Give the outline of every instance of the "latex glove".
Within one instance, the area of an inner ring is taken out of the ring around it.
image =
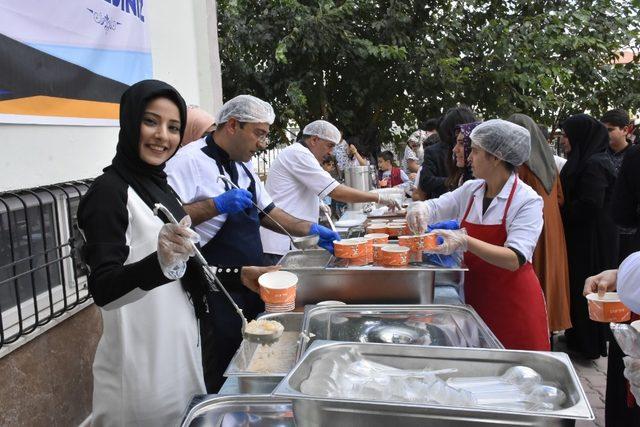
[[[242,189],[232,189],[212,199],[217,209],[220,214],[235,213],[242,211],[252,206],[252,195],[249,191]]]
[[[242,284],[249,289],[255,293],[259,293],[259,286],[258,279],[261,275],[265,273],[279,270],[281,266],[267,266],[263,267],[253,266],[245,266],[241,268],[240,277]]]
[[[189,228],[191,221],[189,216],[185,216],[178,224],[164,224],[160,230],[158,237],[157,248],[157,254],[159,263],[163,273],[168,279],[176,280],[182,277],[186,270],[186,263],[189,258],[195,254],[195,249],[194,244],[198,242],[199,238],[198,234]]]
[[[443,221],[436,223],[428,225],[427,230],[430,232],[437,229],[456,230],[460,228],[460,223],[456,220],[445,220],[447,221]]]
[[[599,296],[603,297],[606,292],[611,292],[616,290],[617,276],[617,270],[606,270],[596,275],[588,277],[585,281],[585,284],[583,290],[583,295],[585,296],[591,293],[598,293]]]
[[[428,224],[431,222],[434,215],[428,203],[418,201],[410,204],[407,213],[407,222],[410,230],[415,234],[423,234],[428,228]]]
[[[433,249],[428,252],[449,255],[459,250],[465,252],[468,247],[468,236],[465,228],[457,230],[435,230],[434,232],[438,237],[442,237],[443,241],[434,249]]]
[[[340,235],[328,228],[315,223],[311,225],[309,232],[310,235],[319,235],[319,240],[318,245],[332,254],[334,253],[333,242],[335,240],[341,240]]]
[[[625,377],[629,382],[631,391],[635,398],[636,402],[640,402],[640,358],[633,358],[628,356],[624,356],[623,360],[625,367],[623,372]]]
[[[386,193],[378,193],[378,203],[387,206],[391,210],[400,209],[401,207],[397,200],[395,198],[394,200],[394,195]]]

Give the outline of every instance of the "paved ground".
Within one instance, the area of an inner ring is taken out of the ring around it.
[[[604,418],[605,398],[607,367],[607,358],[601,358],[594,360],[579,359],[574,357],[569,353],[576,370],[596,418],[594,421],[578,421],[575,427],[591,427],[596,426],[601,427],[605,427]],[[563,342],[556,338],[554,342],[554,351],[566,351],[566,347]]]

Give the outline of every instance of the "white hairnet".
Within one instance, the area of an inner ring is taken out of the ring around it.
[[[426,142],[427,136],[427,135],[426,131],[421,130],[417,130],[410,135],[407,141],[409,143],[416,143],[422,145],[425,140]]]
[[[275,117],[274,110],[270,104],[256,97],[249,95],[239,95],[223,104],[216,117],[216,124],[226,123],[232,117],[241,122],[258,123],[264,123],[273,124]]]
[[[341,135],[339,130],[335,126],[329,122],[324,120],[317,120],[312,122],[305,126],[303,130],[303,135],[313,136],[317,136],[319,138],[333,142],[336,144],[340,143],[341,139]]]
[[[482,123],[473,129],[470,135],[472,145],[481,148],[500,159],[517,167],[529,159],[531,149],[531,140],[529,131],[525,128],[508,121],[497,119],[492,119]]]

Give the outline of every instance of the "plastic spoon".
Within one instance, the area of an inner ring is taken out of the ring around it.
[[[319,240],[319,235],[311,235],[300,237],[294,237],[279,223],[271,216],[261,208],[254,202],[252,201],[253,206],[266,216],[282,230],[290,239],[294,247],[301,250],[310,249],[316,246]],[[241,189],[226,176],[219,175],[217,180],[221,180],[225,182],[229,185],[236,189]]]
[[[243,313],[242,309],[240,309],[219,280],[195,244],[192,245],[195,251],[195,258],[203,268],[207,281],[214,292],[216,286],[221,290],[232,305],[242,321],[242,325],[241,330],[243,337],[252,342],[263,344],[270,344],[278,340],[282,334],[282,330],[271,333],[264,333],[256,334],[247,332],[246,329],[248,323]],[[157,203],[154,208],[154,214],[157,215],[161,211],[171,223],[178,224],[178,222],[169,210],[161,204]]]

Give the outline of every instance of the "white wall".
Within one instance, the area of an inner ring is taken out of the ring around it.
[[[221,82],[216,27],[215,0],[188,0],[184,1],[148,0],[144,4],[152,50],[154,77],[174,85],[189,104],[198,104],[213,114],[221,104]],[[0,192],[98,176],[102,168],[110,163],[115,151],[118,128],[112,127],[52,126],[39,125],[0,125]]]

